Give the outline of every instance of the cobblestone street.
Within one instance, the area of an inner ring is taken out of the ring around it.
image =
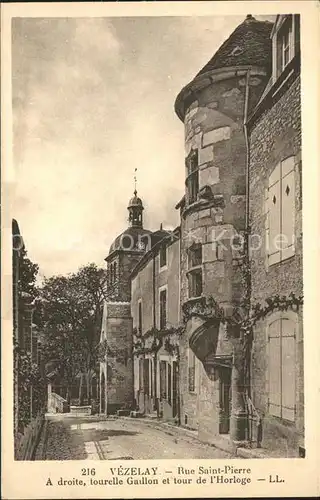
[[[93,417],[75,417],[60,415],[48,416],[34,460],[76,460],[87,459],[104,460],[147,459],[188,458],[192,459],[209,458],[232,458],[229,454],[221,450],[202,443],[192,437],[182,435],[173,428],[168,430],[153,426],[140,421],[120,419],[109,419],[103,420]]]

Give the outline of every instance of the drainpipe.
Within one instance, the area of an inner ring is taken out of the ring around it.
[[[233,441],[244,441],[246,437],[247,421],[247,414],[245,406],[244,393],[245,380],[243,359],[241,354],[242,348],[242,337],[238,339],[234,339],[233,358],[232,379],[231,383],[232,387],[232,412],[230,426],[230,436]],[[249,238],[248,234],[249,224],[249,145],[247,129],[248,108],[249,98],[249,90],[250,68],[246,74],[246,79],[245,98],[243,123],[246,146],[246,199],[245,222],[246,235],[244,243],[245,259],[248,259],[249,243]]]
[[[246,145],[246,209],[245,228],[246,232],[245,245],[245,255],[246,263],[249,270],[250,254],[250,237],[251,233],[250,220],[250,149],[247,126],[248,114],[249,88],[250,69],[247,73],[246,84],[246,97],[244,117],[244,130]],[[248,276],[247,290],[246,290],[248,301],[248,307],[250,310],[251,294],[251,275]],[[248,359],[248,377],[246,381],[247,384],[248,396],[251,397],[251,384],[250,377],[251,379],[250,368],[250,362]],[[251,351],[250,354],[251,357]]]
[[[153,328],[156,329],[156,289],[155,284],[156,268],[156,264],[155,253],[153,253],[153,276],[152,280],[153,296]],[[158,415],[159,411],[157,400],[157,352],[155,352],[154,355],[154,365],[153,369],[154,373],[154,410],[156,410]]]

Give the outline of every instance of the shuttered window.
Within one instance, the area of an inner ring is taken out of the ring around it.
[[[294,244],[295,230],[295,180],[294,157],[289,157],[277,165],[270,176],[268,188],[266,194],[266,248],[268,259],[268,264],[271,265],[293,256],[295,252]]]
[[[144,371],[144,393],[149,395],[150,387],[150,382],[149,363],[149,359],[144,359],[144,367],[143,365]]]
[[[160,399],[167,399],[167,362],[165,361],[160,361]]]
[[[269,325],[268,334],[268,342],[269,346],[268,359],[268,399],[269,413],[273,415],[293,422],[295,418],[295,394],[296,390],[295,381],[295,368],[296,364],[295,353],[295,323],[291,319],[283,317],[274,321]]]

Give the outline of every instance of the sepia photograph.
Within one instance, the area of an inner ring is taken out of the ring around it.
[[[12,17],[12,82],[14,193],[12,204],[12,252],[14,459],[20,461],[275,458],[304,458],[308,453],[305,444],[304,391],[301,99],[300,70],[300,14],[256,15],[91,17]],[[233,466],[213,472],[214,482],[228,482],[234,475]],[[151,465],[149,475],[139,480],[153,485]]]
[[[317,1],[212,1],[9,3],[1,5],[1,212],[2,440],[1,487],[4,500],[131,498],[270,498],[319,496],[320,437],[318,420],[320,357],[318,331],[320,223],[319,82],[320,15]]]

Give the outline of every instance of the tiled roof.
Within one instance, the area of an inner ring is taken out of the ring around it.
[[[271,41],[270,36],[273,25],[271,21],[258,21],[249,14],[246,19],[237,27],[229,37],[221,46],[210,61],[205,65],[197,75],[198,76],[215,69],[233,66],[254,65],[263,67],[270,70],[271,68]]]

